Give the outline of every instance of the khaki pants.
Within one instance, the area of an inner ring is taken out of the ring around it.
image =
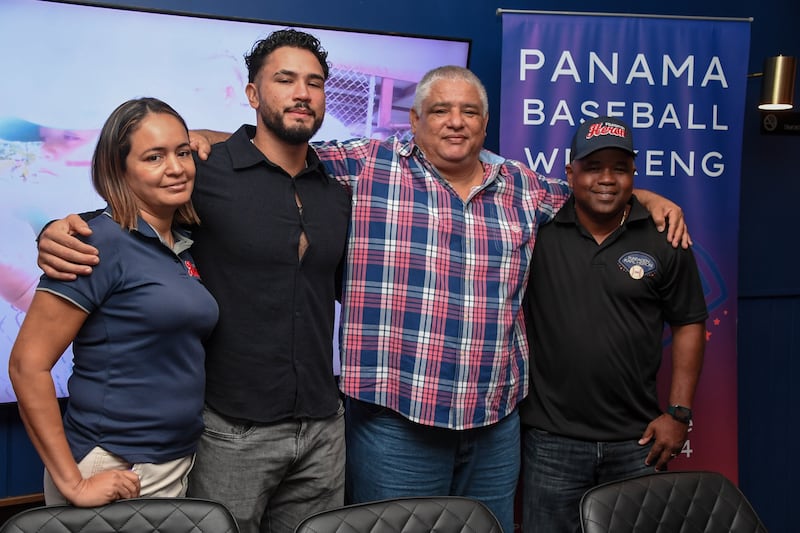
[[[140,481],[140,497],[185,497],[188,474],[194,462],[194,455],[188,456],[164,463],[157,464],[149,463],[138,463],[132,465],[121,458],[99,447],[94,447],[78,464],[78,468],[85,479],[99,472],[115,469],[131,469],[139,475]],[[50,505],[64,504],[68,502],[58,490],[53,482],[49,473],[45,468],[44,477],[44,486],[45,504]]]

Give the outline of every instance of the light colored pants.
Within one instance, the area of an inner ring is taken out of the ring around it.
[[[204,413],[205,429],[198,445],[196,462],[189,478],[188,496],[220,501],[232,511],[242,533],[292,533],[299,522],[310,514],[342,506],[344,502],[344,478],[345,444],[343,408],[341,404],[338,413],[326,419],[294,419],[268,424],[256,424],[226,417],[206,407]]]
[[[78,464],[79,471],[85,479],[99,472],[116,469],[123,470],[130,469],[137,473],[140,479],[140,497],[184,497],[186,493],[188,475],[194,460],[194,454],[171,461],[157,464],[149,463],[140,463],[132,464],[117,456],[99,447],[94,447]],[[44,477],[44,492],[46,505],[53,505],[69,503],[56,487],[49,473],[45,468]]]

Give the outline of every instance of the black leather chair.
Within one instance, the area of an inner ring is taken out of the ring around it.
[[[482,503],[471,499],[458,497],[427,497],[423,498],[402,498],[352,505],[311,515],[302,521],[295,529],[295,533],[494,533],[502,533],[501,527],[491,511]]]
[[[189,498],[134,498],[115,502],[101,507],[85,508],[63,505],[37,507],[23,511],[11,517],[0,529],[0,533],[161,533],[238,533],[239,529],[229,510],[220,503],[206,500]]]
[[[603,484],[589,490],[583,495],[580,505],[582,532],[587,533],[677,533],[767,533],[766,529],[750,504],[738,488],[721,474],[714,472],[664,472]]]

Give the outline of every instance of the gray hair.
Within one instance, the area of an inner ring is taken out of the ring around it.
[[[429,71],[422,77],[416,88],[415,95],[412,108],[418,115],[422,115],[422,105],[429,95],[433,84],[440,80],[462,80],[467,82],[474,86],[478,91],[483,109],[482,116],[487,116],[489,111],[488,104],[488,98],[486,90],[479,78],[471,70],[458,66],[449,65],[435,68]]]

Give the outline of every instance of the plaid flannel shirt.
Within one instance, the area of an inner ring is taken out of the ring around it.
[[[314,147],[328,170],[354,193],[345,270],[340,337],[342,360],[340,386],[345,395],[391,409],[420,424],[461,430],[493,424],[512,411],[528,392],[528,350],[521,305],[537,229],[552,218],[570,195],[567,182],[538,175],[521,164],[484,150],[479,155],[484,168],[484,181],[464,202],[426,159],[414,142],[390,138],[385,141],[359,139],[343,142],[314,143]]]

